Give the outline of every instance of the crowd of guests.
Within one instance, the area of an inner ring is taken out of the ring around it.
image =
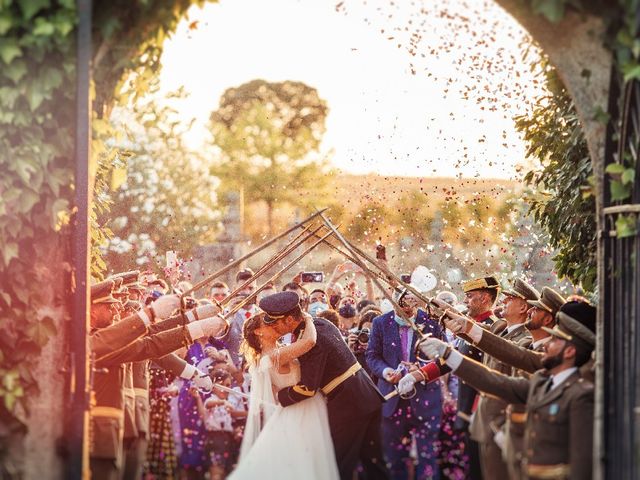
[[[244,323],[260,311],[257,305],[262,298],[279,291],[296,291],[302,309],[337,326],[355,357],[388,399],[382,404],[382,446],[391,479],[455,479],[588,478],[590,472],[593,387],[590,367],[595,335],[595,311],[584,298],[565,298],[546,286],[541,293],[520,277],[504,290],[492,275],[463,282],[460,302],[453,291],[438,291],[430,305],[402,287],[387,291],[397,307],[373,287],[370,280],[354,262],[339,263],[326,283],[304,283],[300,273],[283,284],[266,284],[257,295],[253,271],[247,268],[236,271],[233,285],[218,280],[197,296],[186,296],[187,318],[177,314],[174,292],[190,291],[189,282],[177,282],[172,286],[153,273],[128,272],[111,277],[92,288],[92,342],[95,376],[93,391],[91,467],[93,478],[224,479],[238,461],[251,387],[241,344]],[[559,363],[567,367],[554,386],[543,392],[528,383],[540,381],[534,372],[543,371],[555,378]],[[225,326],[217,315],[221,301],[226,312],[236,310]],[[578,413],[572,411],[574,399],[581,407]],[[134,336],[137,328],[144,328],[144,336]]]

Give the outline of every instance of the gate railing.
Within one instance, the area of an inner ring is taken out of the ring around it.
[[[614,200],[620,197],[612,188],[611,182],[616,179],[621,182],[620,173],[613,173],[637,168],[640,144],[640,83],[636,80],[625,83],[617,70],[612,75],[609,106],[610,121],[608,127],[605,151],[605,167],[610,173],[604,173],[600,239],[601,298],[600,305],[602,322],[599,330],[601,345],[599,352],[602,356],[602,374],[599,379],[598,389],[603,392],[602,416],[601,471],[604,478],[615,480],[640,479],[640,349],[640,284],[639,280],[640,264],[640,242],[638,227],[640,223],[640,175],[631,176],[632,172],[626,174],[625,184],[630,194],[623,200]]]

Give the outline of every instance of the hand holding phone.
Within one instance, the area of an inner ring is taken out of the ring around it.
[[[303,283],[322,283],[324,280],[324,273],[322,272],[303,272],[300,274],[300,278],[302,282]]]

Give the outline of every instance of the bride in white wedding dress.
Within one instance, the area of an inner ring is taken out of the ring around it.
[[[275,392],[283,388],[297,384],[300,379],[300,369],[297,358],[311,350],[316,343],[316,330],[311,316],[306,317],[304,330],[299,339],[288,346],[277,346],[279,335],[271,326],[264,324],[264,314],[258,314],[247,321],[244,326],[244,353],[250,363],[251,389],[249,404],[249,414],[242,444],[239,463],[236,469],[228,478],[235,480],[252,479],[310,479],[327,480],[339,478],[329,427],[325,397],[319,394],[313,396],[308,399],[284,408],[277,404]]]

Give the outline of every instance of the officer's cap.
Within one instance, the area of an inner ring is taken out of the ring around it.
[[[506,295],[520,298],[524,300],[528,300],[535,301],[540,298],[540,293],[531,285],[527,282],[519,278],[515,278],[512,288],[504,291],[503,294]]]
[[[133,271],[124,272],[113,275],[111,278],[122,278],[122,284],[130,290],[144,291],[145,287],[139,282],[140,273],[137,269]]]
[[[564,304],[556,314],[557,324],[553,328],[545,327],[541,327],[549,334],[571,342],[577,346],[589,350],[593,350],[596,340],[595,330],[596,328],[596,316],[597,308],[588,303],[583,301],[569,301]]]
[[[280,319],[284,318],[291,312],[300,307],[299,306],[300,298],[297,292],[293,291],[283,291],[265,297],[260,300],[259,307],[264,311],[266,315],[264,319],[264,324],[271,324]]]
[[[112,294],[115,283],[113,280],[109,279],[98,283],[91,286],[91,304],[108,303],[119,303],[119,300],[115,298]]]
[[[494,276],[488,276],[466,281],[462,284],[463,292],[465,293],[476,290],[487,289],[492,289],[499,290],[500,288],[499,282],[497,280]]]
[[[531,305],[542,309],[554,315],[556,314],[561,307],[565,302],[565,298],[561,296],[558,292],[548,287],[543,287],[539,300],[530,300],[526,301]]]

